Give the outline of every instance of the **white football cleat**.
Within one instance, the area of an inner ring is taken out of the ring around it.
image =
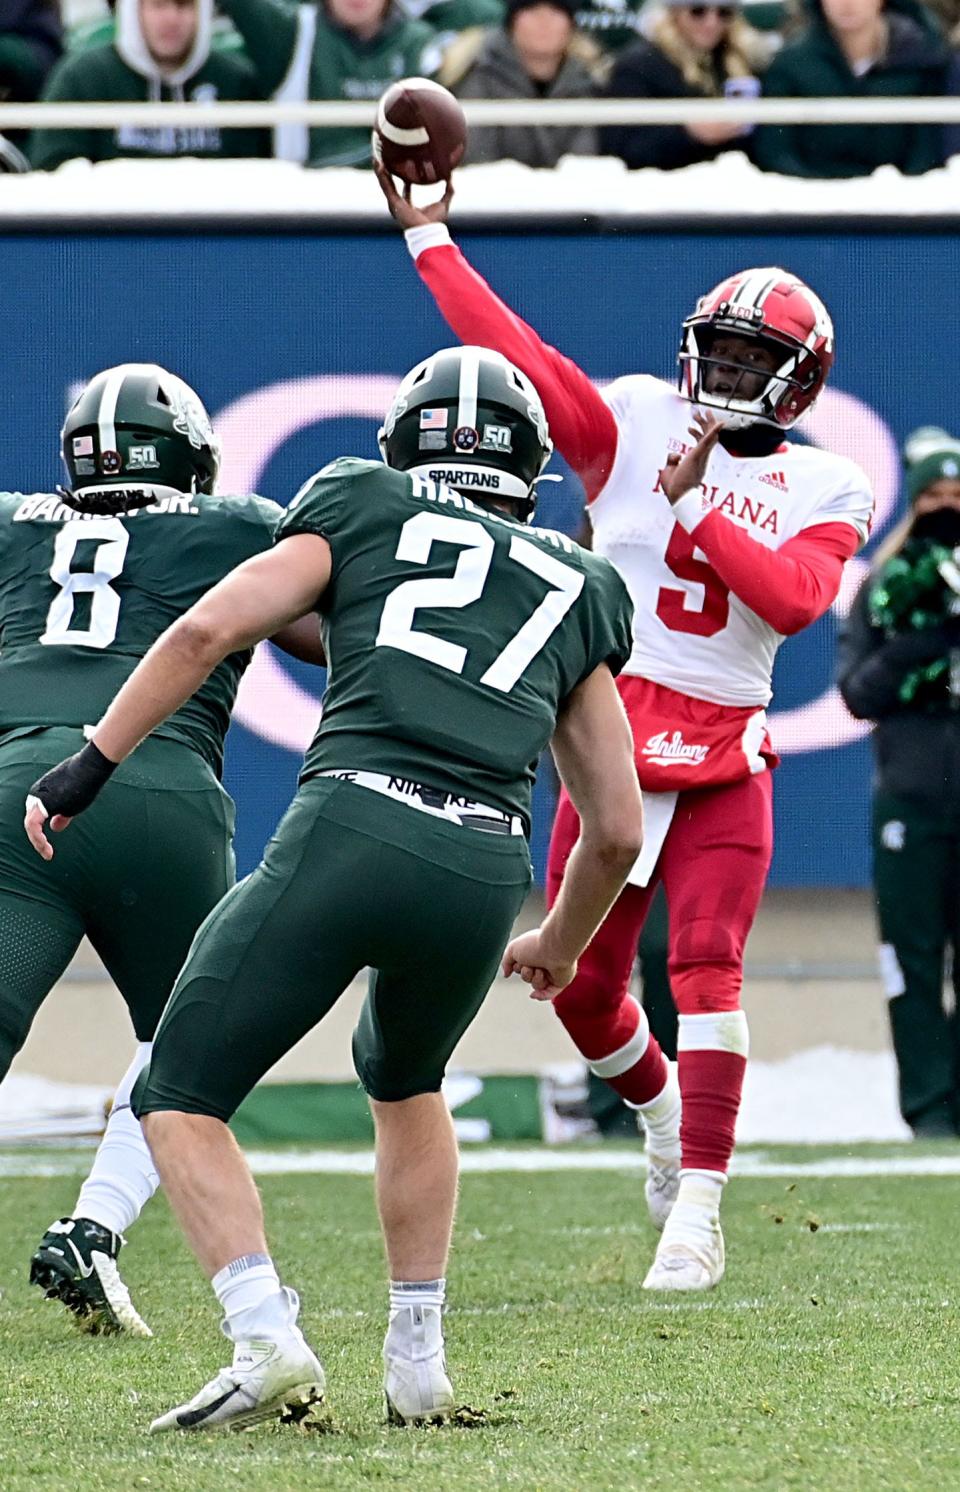
[[[390,1423],[400,1425],[437,1424],[448,1418],[454,1407],[453,1389],[446,1370],[440,1308],[416,1304],[392,1311],[383,1351],[385,1369],[384,1384],[387,1416]]]
[[[281,1340],[249,1340],[236,1342],[232,1366],[223,1369],[190,1400],[152,1421],[150,1433],[168,1430],[244,1429],[275,1417],[299,1423],[312,1407],[323,1402],[326,1378],[321,1364],[296,1326],[292,1325]],[[295,1292],[286,1291],[295,1303]]]
[[[679,1157],[672,1158],[662,1157],[647,1151],[647,1173],[645,1185],[645,1197],[650,1218],[657,1231],[662,1232],[679,1194],[681,1163]]]
[[[725,1265],[724,1241],[718,1215],[710,1220],[709,1228],[681,1234],[679,1229],[667,1229],[664,1233],[651,1266],[643,1283],[643,1289],[654,1291],[689,1292],[705,1291],[714,1287],[723,1277]]]

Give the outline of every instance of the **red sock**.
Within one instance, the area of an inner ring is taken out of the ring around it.
[[[746,1059],[734,1053],[718,1051],[681,1051],[678,1055],[679,1079],[682,1098],[681,1143],[681,1164],[683,1169],[697,1169],[726,1173],[734,1149],[736,1120],[739,1110]]]

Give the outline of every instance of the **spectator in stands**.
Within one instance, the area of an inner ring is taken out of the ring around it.
[[[118,0],[116,40],[65,55],[50,75],[43,97],[48,101],[182,101],[251,100],[262,96],[251,64],[239,53],[210,52],[213,0]],[[213,156],[262,156],[270,153],[269,131],[252,129],[223,131],[215,127],[171,128],[130,125],[111,131],[79,128],[35,130],[27,150],[33,166],[48,170],[78,156],[94,161],[124,157]]]
[[[757,78],[769,55],[769,43],[746,23],[737,4],[667,4],[658,5],[644,15],[645,36],[624,49],[617,57],[605,92],[614,97],[662,99],[717,97],[727,94],[760,93]],[[670,169],[712,159],[725,150],[744,149],[751,127],[723,120],[672,126],[606,126],[601,132],[601,153],[619,156],[630,168],[651,167]]]
[[[319,5],[294,4],[287,0],[221,0],[222,8],[231,16],[256,64],[264,92],[283,100],[376,100],[391,83],[406,75],[433,76],[440,66],[441,52],[434,30],[426,22],[409,17],[395,0],[323,0]],[[370,127],[354,127],[305,131],[285,131],[277,153],[316,166],[358,166],[370,162]]]
[[[0,101],[31,102],[39,97],[48,73],[62,52],[62,25],[57,0],[0,0]]]
[[[597,48],[577,35],[574,24],[575,0],[508,0],[504,25],[487,31],[474,30],[465,34],[448,48],[439,79],[462,99],[567,99],[592,97],[600,90],[596,70],[600,60]],[[591,126],[513,125],[470,128],[465,159],[468,163],[509,159],[534,167],[552,168],[565,154],[596,155],[597,131]]]
[[[943,95],[947,88],[949,52],[933,19],[916,0],[807,0],[809,18],[804,30],[776,56],[766,76],[763,89],[767,96],[796,98],[837,97],[864,98]],[[756,130],[753,158],[766,170],[810,178],[864,177],[885,163],[897,166],[904,174],[920,174],[942,163],[944,150],[940,126],[891,123],[886,125],[768,126]]]
[[[576,24],[579,31],[594,41],[607,57],[614,56],[640,36],[643,30],[642,15],[646,0],[580,0],[576,15]]]
[[[460,33],[476,27],[492,27],[502,25],[505,9],[505,0],[433,0],[400,0],[401,7],[408,16],[424,21],[436,31],[438,44],[443,52]]]
[[[66,46],[70,50],[100,45],[114,40],[116,33],[116,0],[106,0],[106,7],[72,22],[66,35]],[[231,21],[218,10],[218,8],[215,3],[210,39],[211,51],[225,50],[243,52],[243,43]]]
[[[951,948],[954,989],[960,989],[960,615],[960,579],[951,554],[960,543],[960,443],[941,430],[924,430],[908,440],[906,484],[912,507],[908,518],[883,546],[855,600],[840,641],[839,688],[853,715],[876,722],[873,741],[876,768],[873,805],[874,883],[881,940],[881,970],[887,994],[903,1116],[918,1137],[956,1136],[960,1109],[960,1016],[943,1008],[945,951]]]

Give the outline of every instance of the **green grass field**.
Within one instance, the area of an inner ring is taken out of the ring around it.
[[[389,1430],[382,1421],[378,1358],[385,1319],[385,1289],[370,1181],[356,1176],[269,1176],[261,1181],[274,1250],[284,1277],[302,1292],[304,1328],[325,1362],[329,1383],[328,1422],[308,1431],[269,1427],[240,1435],[146,1436],[151,1417],[191,1394],[229,1357],[212,1296],[158,1198],[135,1229],[121,1263],[136,1302],[157,1333],[153,1342],[84,1338],[63,1311],[26,1286],[26,1260],[45,1225],[74,1201],[76,1181],[63,1177],[0,1180],[0,1487],[3,1492],[299,1492],[303,1489],[420,1489],[424,1492],[492,1492],[496,1489],[777,1489],[960,1489],[960,1321],[958,1317],[958,1178],[736,1179],[725,1200],[728,1276],[711,1296],[673,1301],[638,1290],[655,1241],[643,1215],[637,1175],[588,1171],[574,1173],[466,1175],[449,1287],[448,1348],[462,1423],[432,1430]]]

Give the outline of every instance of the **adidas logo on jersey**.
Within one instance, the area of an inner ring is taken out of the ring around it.
[[[665,730],[649,738],[640,753],[653,764],[666,767],[677,766],[699,766],[706,758],[710,749],[708,745],[686,743],[680,730],[675,730],[670,738]]]
[[[759,475],[758,480],[772,486],[778,490],[785,493],[789,491],[786,475],[781,471],[776,472],[764,473]]]

